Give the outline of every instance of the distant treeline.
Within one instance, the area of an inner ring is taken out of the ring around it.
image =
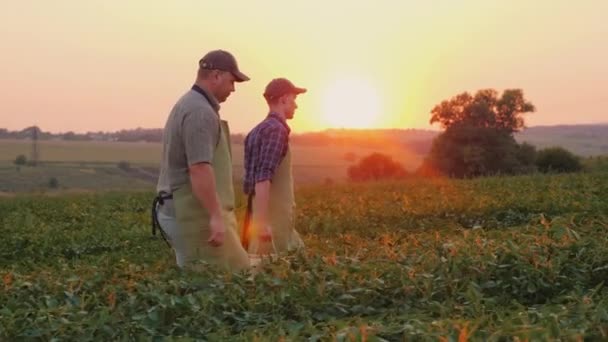
[[[389,146],[403,146],[414,152],[425,154],[429,151],[433,139],[437,134],[437,132],[426,130],[409,129],[377,130],[333,129],[320,132],[314,132],[290,135],[290,142],[295,145],[308,146],[355,146],[375,148],[380,150]],[[95,132],[77,133],[70,131],[63,133],[53,133],[44,131],[36,126],[31,126],[19,131],[10,131],[6,129],[0,128],[0,139],[31,139],[35,135],[41,140],[90,141],[139,142],[161,142],[163,130],[159,128],[147,129],[143,128],[127,129],[114,132]],[[231,140],[233,144],[244,144],[245,134],[231,134]]]
[[[36,126],[31,126],[19,131],[10,131],[0,127],[0,139],[32,139],[35,134],[39,140],[55,140],[78,141],[110,141],[133,142],[141,141],[148,142],[160,142],[162,138],[162,129],[147,129],[141,128],[126,130],[122,130],[114,132],[105,132],[101,131],[95,132],[77,133],[70,131],[63,133],[53,133],[45,131]]]

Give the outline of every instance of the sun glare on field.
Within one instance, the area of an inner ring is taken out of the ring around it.
[[[362,79],[352,78],[345,78],[336,80],[328,85],[322,94],[322,120],[325,125],[331,128],[372,128],[377,127],[380,122],[380,116],[382,112],[380,97],[376,88],[370,83]]]

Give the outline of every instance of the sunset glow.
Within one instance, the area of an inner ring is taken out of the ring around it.
[[[48,131],[108,131],[140,127],[161,128],[173,104],[191,86],[196,74],[197,62],[206,51],[221,48],[232,52],[251,81],[236,85],[236,90],[222,106],[221,116],[230,122],[232,132],[246,133],[268,112],[262,94],[267,82],[276,77],[287,77],[310,91],[298,99],[299,110],[291,124],[294,132],[315,131],[330,127],[381,128],[429,128],[430,110],[438,103],[464,91],[474,92],[484,88],[521,88],[538,109],[527,121],[528,126],[608,122],[608,95],[608,22],[604,17],[608,10],[608,1],[569,2],[544,0],[508,2],[473,0],[428,2],[418,1],[331,1],[313,0],[286,4],[278,0],[212,2],[204,1],[89,1],[61,0],[49,2],[25,0],[7,2],[0,13],[0,37],[4,53],[0,54],[0,128],[21,129],[35,124]]]
[[[343,78],[330,83],[327,88],[322,94],[322,121],[321,125],[326,125],[331,128],[374,128],[382,121],[380,116],[383,111],[378,89],[368,83],[364,80],[355,78]]]

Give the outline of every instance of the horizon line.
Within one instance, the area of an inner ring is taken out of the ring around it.
[[[330,131],[405,131],[412,130],[434,132],[439,132],[444,129],[438,128],[424,128],[414,127],[410,128],[390,127],[366,128],[330,127],[332,128],[326,128],[319,130],[308,130],[299,132],[295,132],[295,134],[299,134],[322,133]],[[111,133],[115,133],[121,131],[150,130],[162,130],[165,128],[157,127],[153,128],[147,127],[141,127],[140,126],[133,128],[122,128],[115,130],[106,131],[102,130],[95,131],[91,130],[87,131],[75,131],[71,130],[63,131],[45,131],[39,127],[38,127],[43,132],[53,134],[65,134],[69,132],[76,134],[96,133],[101,132],[106,134]],[[536,128],[559,127],[588,126],[604,126],[608,125],[608,121],[602,122],[573,123],[559,124],[545,124],[529,126],[524,127],[520,132],[527,129]],[[11,132],[19,132],[30,127],[38,126],[34,124],[20,129],[15,130],[4,127],[0,127],[0,129],[5,129]],[[247,134],[244,132],[231,132],[232,135],[239,134]]]

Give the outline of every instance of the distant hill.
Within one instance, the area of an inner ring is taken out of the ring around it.
[[[608,155],[608,124],[588,124],[580,125],[533,126],[514,135],[518,142],[527,142],[540,149],[553,146],[561,146],[581,156]],[[400,144],[415,153],[425,154],[429,151],[433,140],[440,132],[431,130],[411,129],[363,130],[338,129],[330,129],[317,134],[325,136],[330,144],[346,144],[365,145],[375,147],[380,147],[388,145]],[[308,135],[303,133],[302,137]]]
[[[539,148],[554,146],[561,146],[581,156],[604,155],[608,155],[608,124],[590,124],[586,125],[568,125],[546,126],[537,126],[531,127],[515,135],[519,142],[527,142]]]

